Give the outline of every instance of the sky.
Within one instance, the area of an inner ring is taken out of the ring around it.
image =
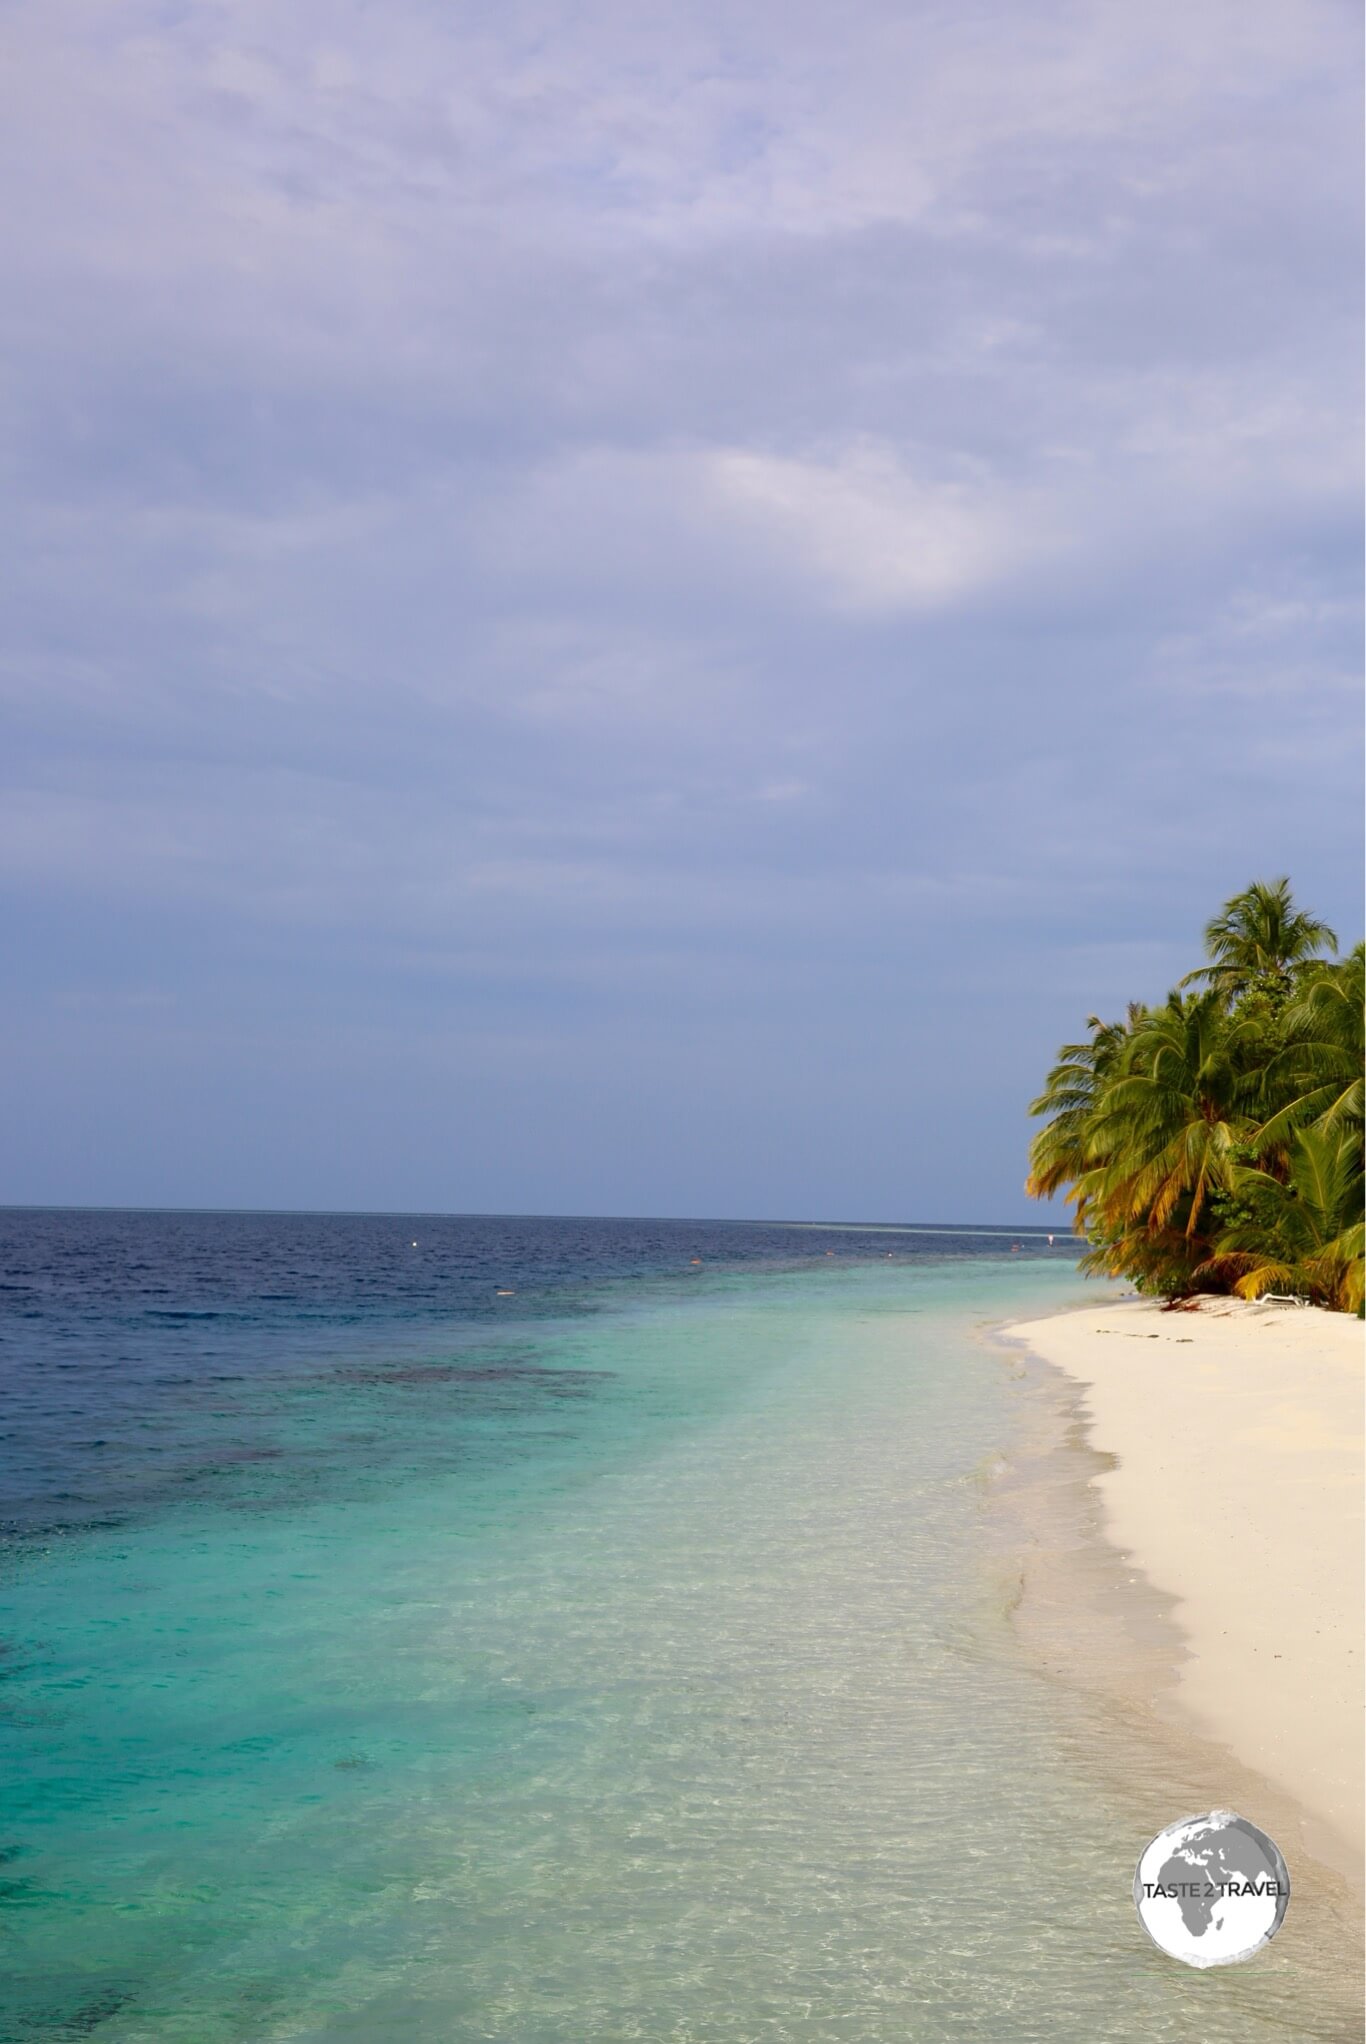
[[[1058,1045],[1197,963],[1202,925],[1230,892],[1278,873],[1349,942],[1361,931],[1361,20],[1351,0],[930,0],[657,4],[560,0],[9,0],[3,29],[0,653],[0,1201],[1024,1222],[1028,1108]]]

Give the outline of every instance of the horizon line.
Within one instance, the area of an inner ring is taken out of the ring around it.
[[[738,1227],[771,1227],[814,1231],[905,1234],[969,1234],[1008,1237],[1032,1234],[1055,1239],[1060,1233],[1079,1241],[1068,1227],[1049,1229],[1036,1222],[1009,1225],[980,1222],[903,1222],[740,1217],[670,1214],[557,1213],[536,1211],[458,1209],[274,1207],[0,1201],[0,1213],[36,1213],[178,1215],[264,1217],[546,1221],[602,1221]]]

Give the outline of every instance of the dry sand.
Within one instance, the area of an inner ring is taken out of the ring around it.
[[[1013,1326],[1005,1331],[1084,1386],[1092,1446],[1116,1459],[1099,1483],[1109,1537],[1155,1584],[1173,1596],[1188,1648],[1179,1676],[1179,1699],[1201,1728],[1294,1798],[1334,1861],[1360,1880],[1363,1842],[1363,1716],[1366,1628],[1363,1601],[1363,1328],[1356,1320],[1318,1310],[1209,1299],[1196,1311],[1165,1312],[1150,1302],[1110,1304]]]

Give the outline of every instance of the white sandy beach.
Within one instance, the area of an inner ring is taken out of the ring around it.
[[[1099,1479],[1110,1537],[1156,1585],[1173,1596],[1189,1650],[1179,1673],[1179,1699],[1202,1729],[1291,1795],[1307,1816],[1306,1840],[1328,1827],[1333,1859],[1359,1873],[1363,1842],[1363,1363],[1363,1326],[1348,1317],[1312,1309],[1208,1299],[1195,1311],[1165,1312],[1151,1302],[1123,1302],[1014,1325],[1006,1332],[1086,1387],[1092,1446],[1117,1460]]]

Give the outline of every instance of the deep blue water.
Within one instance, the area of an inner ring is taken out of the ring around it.
[[[0,1209],[0,1530],[48,1536],[145,1512],[209,1491],[259,1508],[339,1482],[350,1490],[381,1477],[391,1460],[437,1468],[518,1450],[507,1421],[552,1425],[564,1406],[605,1396],[603,1373],[578,1363],[565,1324],[609,1311],[635,1288],[657,1297],[726,1272],[791,1271],[836,1259],[921,1264],[1006,1255],[1067,1261],[1038,1231],[923,1229],[902,1233],[706,1221]]]

